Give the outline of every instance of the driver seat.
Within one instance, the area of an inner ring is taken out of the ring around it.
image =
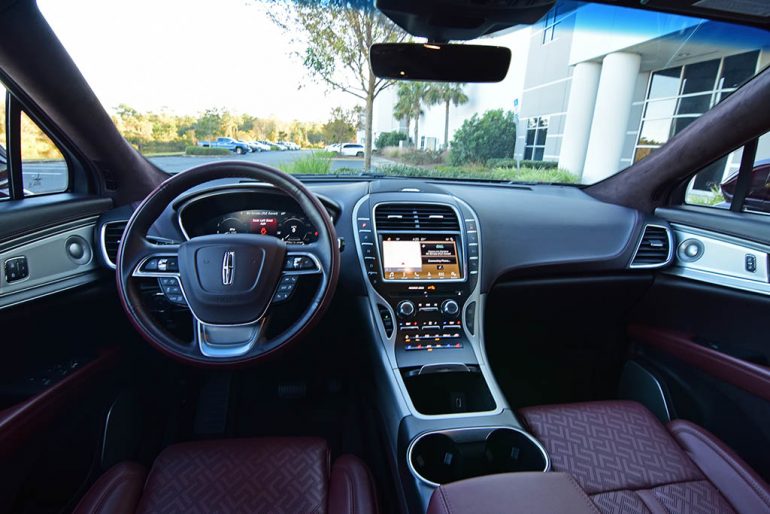
[[[194,442],[172,445],[160,453],[148,474],[144,467],[136,463],[126,462],[115,465],[99,478],[81,500],[73,512],[80,514],[165,513],[297,513],[366,514],[377,512],[373,483],[366,465],[359,459],[351,455],[340,456],[331,466],[328,445],[321,438],[261,438]]]

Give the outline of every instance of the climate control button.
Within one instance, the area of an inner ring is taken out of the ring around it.
[[[413,316],[415,314],[416,308],[415,304],[412,301],[407,300],[400,302],[397,306],[397,312],[399,317],[406,318]]]
[[[441,311],[445,316],[450,317],[454,317],[458,315],[460,309],[458,304],[455,300],[449,299],[442,302],[441,307]]]

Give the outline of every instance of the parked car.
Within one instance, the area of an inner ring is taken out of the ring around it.
[[[341,144],[337,143],[327,145],[324,150],[327,152],[339,152],[340,150]]]
[[[283,141],[279,141],[279,145],[280,144],[287,147],[287,149],[292,150],[299,150],[300,146],[295,143],[291,142]]]
[[[364,146],[360,144],[354,143],[345,143],[340,146],[338,153],[342,156],[347,156],[364,157]]]
[[[743,205],[749,210],[764,212],[770,212],[770,159],[765,159],[755,163],[752,173],[752,179]],[[738,179],[738,170],[721,183],[720,189],[728,207],[734,196]]]
[[[272,148],[270,145],[260,141],[249,141],[248,143],[252,148],[254,152],[270,151]]]
[[[225,148],[237,154],[242,155],[251,152],[251,147],[247,143],[228,137],[219,137],[215,140],[211,141],[200,141],[197,146],[216,148]]]

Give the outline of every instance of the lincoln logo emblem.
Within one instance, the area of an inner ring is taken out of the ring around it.
[[[233,281],[235,266],[235,251],[226,251],[224,255],[222,267],[222,281],[223,285],[231,285]]]

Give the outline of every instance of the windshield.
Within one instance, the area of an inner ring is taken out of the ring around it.
[[[536,25],[505,30],[476,42],[510,48],[513,58],[505,80],[491,84],[450,84],[388,81],[369,76],[368,47],[375,42],[415,41],[372,8],[357,8],[329,2],[157,0],[39,0],[40,8],[125,138],[159,168],[173,174],[207,161],[232,158],[262,162],[294,174],[371,174],[524,182],[592,184],[649,155],[757,73],[770,61],[770,34],[761,30],[685,17],[602,5],[561,1]]]

